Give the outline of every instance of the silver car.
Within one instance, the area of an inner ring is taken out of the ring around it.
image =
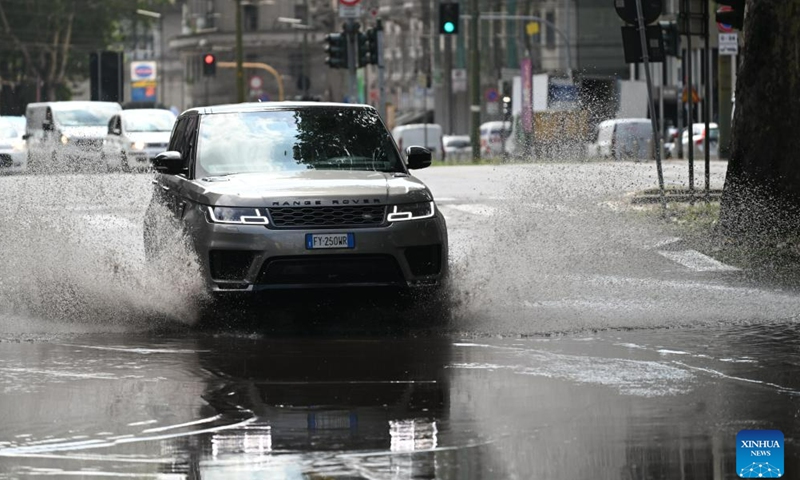
[[[145,250],[148,258],[158,258],[163,239],[175,233],[162,225],[184,229],[194,248],[209,290],[223,297],[229,292],[247,292],[274,289],[341,287],[396,287],[398,291],[436,291],[447,276],[448,246],[446,223],[429,189],[408,170],[429,167],[432,153],[421,147],[407,147],[405,161],[375,109],[366,105],[280,102],[230,105],[191,109],[178,116],[167,151],[156,156],[153,197],[145,218]],[[157,220],[165,208],[176,221],[165,222]]]

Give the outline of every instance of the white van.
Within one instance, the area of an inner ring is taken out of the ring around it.
[[[652,122],[646,118],[626,118],[608,120],[601,122],[595,132],[595,137],[587,146],[587,153],[588,157],[612,158],[618,160],[625,158],[630,158],[641,160],[652,158],[652,145],[653,141]]]
[[[508,145],[508,140],[511,136],[512,130],[511,122],[495,121],[490,121],[480,125],[479,129],[481,152],[483,156],[494,157],[503,155],[504,141],[504,136],[506,140],[506,152],[509,152]]]
[[[409,124],[396,127],[392,130],[392,135],[401,151],[410,146],[421,146],[430,150],[432,154],[432,158],[438,160],[444,160],[444,153],[442,127],[437,124],[430,123],[426,124]]]
[[[101,149],[108,130],[108,123],[113,116],[121,111],[121,106],[114,102],[78,101],[62,101],[27,104],[26,112],[26,139],[28,154],[28,167],[41,171],[68,170],[105,169],[105,165],[101,163]]]

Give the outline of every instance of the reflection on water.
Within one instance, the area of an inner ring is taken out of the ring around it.
[[[404,472],[401,478],[437,478],[435,454],[415,455],[414,452],[431,452],[438,447],[438,423],[446,421],[449,409],[449,395],[445,367],[449,359],[449,342],[444,339],[403,339],[389,338],[349,339],[313,338],[273,339],[222,336],[200,339],[200,365],[215,375],[204,397],[208,403],[207,412],[222,415],[244,409],[254,413],[255,421],[241,428],[212,434],[192,468],[205,479],[229,475],[231,466],[264,469],[274,476],[290,477],[292,472],[340,475],[382,474]]]

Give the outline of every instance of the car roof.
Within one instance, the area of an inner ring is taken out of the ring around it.
[[[115,105],[121,109],[121,107],[118,102],[95,101],[59,101],[49,102],[29,103],[27,107],[46,107],[44,106],[59,107],[75,106],[79,107],[81,106],[98,105]]]
[[[301,109],[328,108],[343,108],[352,109],[375,110],[372,106],[364,104],[341,103],[325,102],[249,102],[251,103],[228,104],[200,107],[189,109],[183,112],[181,116],[194,113],[200,115],[222,113],[256,112],[261,111],[296,110]]]

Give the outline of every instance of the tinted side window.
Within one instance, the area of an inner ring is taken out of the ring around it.
[[[183,140],[188,118],[184,116],[177,121],[172,133],[169,144],[168,149],[170,151],[178,151],[183,153]]]

